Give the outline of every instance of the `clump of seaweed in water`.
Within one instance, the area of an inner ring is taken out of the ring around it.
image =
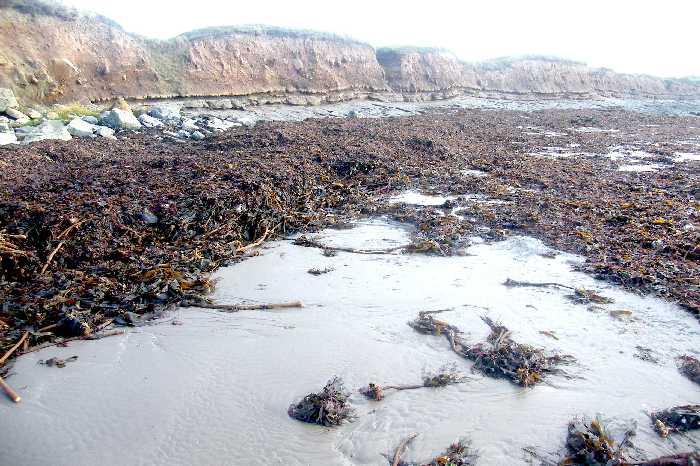
[[[610,466],[623,464],[622,450],[606,432],[603,423],[598,419],[589,420],[585,419],[575,419],[569,423],[566,445],[568,455],[558,464],[567,465]]]
[[[667,437],[670,433],[683,432],[700,429],[700,405],[687,405],[670,408],[666,410],[655,412],[650,415],[652,421],[655,429],[660,436]]]
[[[327,427],[340,425],[344,420],[350,420],[353,416],[353,410],[349,403],[350,393],[345,390],[343,384],[342,379],[338,377],[333,377],[319,393],[310,393],[297,403],[290,405],[288,412],[289,416],[300,421],[309,423],[322,425]]]
[[[579,304],[589,304],[593,303],[598,304],[610,304],[615,301],[610,298],[604,297],[593,290],[589,290],[584,288],[577,288],[573,294],[567,295],[567,298],[573,302]]]
[[[457,370],[455,363],[444,366],[434,372],[423,374],[423,384],[403,385],[381,385],[374,383],[370,383],[366,386],[359,389],[359,392],[367,398],[376,401],[380,401],[384,398],[386,390],[394,390],[398,391],[425,388],[433,388],[442,387],[454,384],[462,383],[468,379],[462,373]]]
[[[518,385],[527,386],[540,382],[544,374],[561,372],[556,365],[573,362],[573,357],[558,355],[549,356],[545,354],[544,350],[515,342],[511,338],[511,333],[505,326],[496,323],[486,316],[481,318],[492,330],[486,342],[473,345],[467,344],[461,336],[462,332],[458,328],[447,323],[436,319],[428,312],[421,312],[416,320],[408,324],[420,333],[446,336],[453,350],[458,354],[474,362],[474,369],[488,376],[499,378],[507,378]]]
[[[407,446],[417,435],[415,432],[402,441],[396,449],[393,455],[385,455],[392,466],[471,466],[475,465],[478,458],[478,454],[472,450],[470,442],[465,439],[461,439],[449,446],[444,452],[427,462],[416,462],[406,461],[401,458]]]
[[[681,453],[642,461],[632,461],[627,458],[625,448],[627,446],[631,446],[630,437],[635,435],[634,429],[627,430],[622,441],[618,443],[607,432],[605,427],[600,419],[589,420],[585,419],[575,419],[569,423],[566,445],[566,456],[559,462],[559,466],[574,465],[593,466],[700,466],[700,455],[696,452]]]
[[[691,380],[699,384],[700,384],[700,361],[695,358],[690,356],[684,355],[677,358],[677,362],[680,370],[683,374]]]

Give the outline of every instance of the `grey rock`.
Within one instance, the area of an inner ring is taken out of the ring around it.
[[[22,125],[26,124],[31,120],[28,116],[18,110],[12,108],[8,108],[4,111],[6,115],[15,120],[15,125]]]
[[[147,114],[143,114],[138,117],[139,122],[146,128],[151,128],[162,127],[163,123],[158,119],[151,116]]]
[[[114,130],[108,127],[104,126],[95,126],[95,134],[98,134],[97,135],[105,138],[116,139],[114,135]]]
[[[85,115],[87,116],[82,116],[81,119],[86,122],[93,125],[97,125],[99,122],[98,118],[95,117],[90,115]]]
[[[0,146],[2,145],[13,144],[17,143],[18,141],[17,137],[15,133],[12,129],[8,127],[8,131],[4,131],[0,132]]]
[[[161,120],[167,123],[177,123],[182,119],[179,108],[175,106],[169,105],[164,105],[151,108],[148,113],[153,117]]]
[[[96,127],[96,126],[85,121],[80,118],[76,117],[67,125],[66,129],[72,136],[77,137],[93,137]]]
[[[211,109],[231,109],[233,108],[233,104],[231,100],[232,99],[217,99],[215,100],[207,100],[208,107]]]
[[[137,130],[142,128],[142,125],[132,112],[114,108],[106,114],[105,117],[100,119],[100,123],[105,126],[115,129]]]
[[[185,130],[179,130],[176,134],[177,137],[182,138],[189,138],[191,133]]]
[[[195,120],[191,119],[187,119],[182,122],[181,129],[182,129],[191,133],[192,132],[199,130],[199,128],[197,125]]]
[[[0,116],[0,123],[9,123],[10,119],[5,116]]]
[[[49,120],[57,120],[59,119],[59,115],[55,112],[49,112],[46,114],[46,118]]]
[[[238,122],[246,126],[251,127],[255,126],[256,122],[257,121],[253,118],[248,116],[245,116],[237,118],[237,122]]]
[[[18,107],[18,103],[16,99],[12,90],[7,88],[0,88],[0,112],[5,112],[9,108],[13,108]]]
[[[148,224],[154,224],[158,223],[158,217],[152,212],[147,208],[144,208],[143,212],[141,216],[143,221]]]
[[[206,127],[215,131],[224,131],[231,128],[236,126],[240,126],[240,123],[235,123],[224,120],[217,118],[211,118],[206,122]]]
[[[10,127],[9,122],[1,121],[0,122],[0,133],[6,133],[13,132],[14,134],[14,130]]]
[[[204,139],[205,139],[205,135],[203,134],[199,131],[195,131],[191,134],[190,138],[196,141],[200,141]]]
[[[28,128],[23,139],[24,144],[48,139],[69,140],[73,138],[60,120],[48,120],[33,128]]]
[[[27,112],[27,116],[32,119],[41,119],[42,117],[42,113],[34,109],[29,109]]]
[[[183,107],[186,108],[196,108],[194,109],[203,108],[207,108],[207,102],[204,100],[196,99],[192,99],[194,100],[185,100],[183,103]]]

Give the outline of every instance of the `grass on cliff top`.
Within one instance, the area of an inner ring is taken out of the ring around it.
[[[301,29],[291,29],[280,27],[256,24],[251,25],[221,26],[204,28],[191,31],[182,34],[178,37],[194,40],[205,38],[224,36],[235,34],[239,34],[285,38],[305,38],[334,41],[365,45],[369,45],[350,37],[332,33]]]

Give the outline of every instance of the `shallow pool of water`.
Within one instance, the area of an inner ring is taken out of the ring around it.
[[[438,257],[419,255],[366,255],[342,252],[327,258],[320,249],[297,246],[290,241],[276,241],[263,248],[260,255],[219,271],[215,300],[219,303],[304,301],[306,308],[274,311],[248,311],[231,314],[191,308],[174,312],[181,325],[167,323],[135,329],[125,336],[46,349],[17,359],[10,382],[25,399],[20,406],[0,401],[2,465],[137,464],[386,465],[385,457],[411,431],[420,434],[405,453],[405,459],[426,461],[459,437],[469,437],[480,454],[479,465],[527,465],[523,447],[532,446],[545,455],[563,447],[567,423],[574,415],[602,413],[605,417],[637,422],[640,430],[634,440],[648,456],[684,450],[697,435],[666,441],[652,431],[646,412],[698,401],[700,388],[679,374],[673,357],[698,350],[700,338],[697,322],[677,306],[655,298],[636,296],[572,270],[582,259],[565,253],[556,254],[534,238],[516,237],[500,243],[472,245],[465,257]],[[541,385],[526,389],[470,372],[471,363],[452,354],[445,339],[416,333],[407,324],[419,311],[449,309],[440,317],[464,330],[468,341],[484,341],[489,331],[480,316],[499,320],[513,331],[515,340],[577,357],[577,364],[565,368],[573,378],[554,376]],[[446,363],[454,363],[472,379],[458,386],[393,393],[379,403],[352,396],[358,419],[333,430],[304,424],[287,417],[288,404],[323,386],[333,375],[341,375],[350,389],[371,383],[417,383],[423,371],[437,368]],[[410,229],[380,219],[361,222],[355,229],[322,231],[317,238],[325,244],[357,248],[389,248],[410,242]],[[502,284],[508,279],[535,282],[552,282],[595,289],[616,303],[594,308],[570,302],[561,289],[507,287]],[[80,358],[62,370],[38,365],[37,360],[76,355]],[[659,365],[635,357],[639,347],[650,348]],[[307,273],[310,268],[334,270],[318,277]]]

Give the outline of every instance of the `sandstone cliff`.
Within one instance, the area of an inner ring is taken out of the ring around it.
[[[133,99],[196,97],[244,96],[246,103],[267,103],[316,104],[384,94],[385,98],[413,99],[442,99],[465,93],[490,96],[595,98],[605,97],[700,98],[700,83],[696,81],[663,79],[649,76],[620,74],[604,69],[592,69],[581,63],[538,57],[496,60],[480,63],[463,63],[446,50],[409,48],[375,50],[369,45],[335,35],[261,27],[215,28],[191,32],[166,41],[151,40],[128,33],[106,18],[54,7],[42,0],[0,0],[0,86],[12,89],[21,101],[28,103],[62,103],[76,101],[106,101],[121,96]],[[220,100],[212,99],[210,105],[223,105]]]

